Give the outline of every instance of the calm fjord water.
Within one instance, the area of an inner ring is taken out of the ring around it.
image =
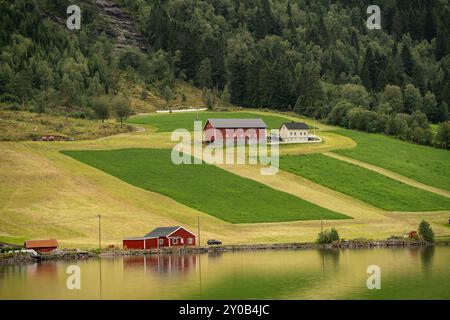
[[[431,247],[429,248],[408,248],[344,250],[257,251],[253,252],[220,253],[197,255],[176,255],[95,259],[86,261],[70,262],[45,262],[28,265],[0,265],[0,299],[450,299],[450,247]],[[381,290],[367,290],[366,281],[369,276],[366,272],[368,265],[378,265],[381,269]],[[74,264],[79,265],[81,272],[81,290],[67,290],[66,283],[68,276],[67,267]]]

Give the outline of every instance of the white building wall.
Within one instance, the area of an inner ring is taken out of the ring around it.
[[[308,141],[309,134],[309,130],[289,130],[284,126],[283,125],[280,131],[280,138],[284,141],[290,142],[297,141],[301,142]]]

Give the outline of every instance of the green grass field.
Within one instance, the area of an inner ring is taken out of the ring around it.
[[[163,149],[122,149],[124,150],[92,151],[64,151],[63,153],[78,160],[108,173],[128,183],[145,189],[163,194],[181,203],[232,223],[248,223],[327,219],[343,219],[348,217],[325,209],[296,197],[248,179],[243,178],[211,165],[174,165],[171,161],[171,150]]]
[[[0,236],[0,242],[8,243],[10,244],[23,245],[26,240],[27,240],[26,238],[10,237]]]
[[[378,134],[370,134],[348,130],[337,130],[336,133],[346,136],[356,141],[358,145],[356,148],[336,151],[336,153],[378,166],[398,173],[402,175],[428,185],[450,191],[450,151],[437,149],[431,147],[416,145]]]
[[[281,169],[297,174],[327,187],[346,194],[382,209],[390,211],[409,211],[413,212],[422,211],[429,211],[450,210],[450,199],[407,185],[374,172],[361,167],[338,160],[319,154],[299,156],[285,156],[280,159]]]
[[[153,126],[161,132],[170,132],[174,130],[183,128],[193,132],[194,122],[197,119],[197,115],[204,125],[207,119],[214,118],[262,118],[265,122],[269,129],[279,129],[284,122],[290,122],[289,119],[282,116],[270,115],[264,115],[248,112],[200,112],[198,113],[178,113],[166,114],[142,115],[131,117],[127,122],[131,124],[141,124]]]

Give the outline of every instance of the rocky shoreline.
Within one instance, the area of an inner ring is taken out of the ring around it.
[[[27,253],[8,253],[0,254],[0,264],[20,264],[33,263],[42,261],[59,260],[64,260],[69,261],[74,260],[84,260],[96,257],[98,257],[98,255],[94,253],[86,251],[61,250],[55,253],[42,254],[35,256],[31,254]]]
[[[304,243],[257,244],[247,245],[225,245],[219,246],[197,247],[166,248],[147,250],[114,250],[102,253],[101,256],[105,257],[118,256],[133,256],[159,254],[192,254],[199,253],[222,252],[250,251],[271,250],[297,250],[320,249],[349,249],[366,248],[399,247],[424,247],[434,245],[425,241],[401,240],[360,241],[355,240],[353,241],[343,241],[330,244]]]
[[[296,243],[233,245],[194,247],[162,248],[158,250],[134,250],[110,249],[99,254],[87,251],[63,250],[53,253],[43,254],[36,256],[26,253],[14,253],[0,254],[0,264],[10,264],[33,263],[42,261],[59,260],[73,261],[102,257],[109,258],[129,256],[155,255],[158,254],[197,254],[226,252],[249,251],[274,250],[298,250],[319,249],[323,250],[342,249],[384,248],[405,247],[424,247],[434,245],[425,241],[397,239],[395,240],[382,240],[376,241],[362,240],[342,241],[329,244],[305,243]],[[450,245],[448,241],[439,245]]]

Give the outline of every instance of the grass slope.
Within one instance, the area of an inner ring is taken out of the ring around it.
[[[24,111],[12,111],[0,110],[0,141],[10,141],[31,140],[35,137],[39,137],[45,135],[60,135],[66,137],[74,138],[78,140],[93,139],[121,133],[132,132],[131,126],[125,125],[121,127],[116,121],[111,120],[104,123],[97,121],[44,114],[33,113]]]
[[[248,223],[327,219],[343,219],[348,217],[323,208],[283,192],[277,191],[257,182],[237,176],[214,166],[208,165],[174,165],[170,159],[172,150],[162,149],[124,149],[122,150],[92,151],[64,151],[63,153],[112,175],[126,182],[139,187],[166,195],[181,203],[232,223]]]
[[[128,123],[149,125],[157,128],[161,132],[170,132],[174,130],[183,128],[193,132],[194,122],[197,118],[197,114],[199,118],[204,124],[207,119],[214,118],[262,118],[265,122],[269,129],[278,129],[285,122],[290,122],[291,120],[283,116],[269,115],[264,115],[260,113],[242,112],[201,112],[197,113],[178,113],[166,114],[142,115],[131,117],[128,121]]]
[[[450,191],[450,151],[412,144],[379,134],[370,134],[348,130],[339,130],[335,132],[350,138],[356,141],[358,145],[356,148],[336,151],[336,153],[343,155],[381,167],[395,172],[428,185]]]
[[[322,185],[346,194],[380,208],[391,211],[431,211],[446,210],[450,209],[450,199],[425,191],[416,188],[402,183],[361,167],[318,154],[303,156],[285,156],[280,159],[281,169],[297,174]]]

